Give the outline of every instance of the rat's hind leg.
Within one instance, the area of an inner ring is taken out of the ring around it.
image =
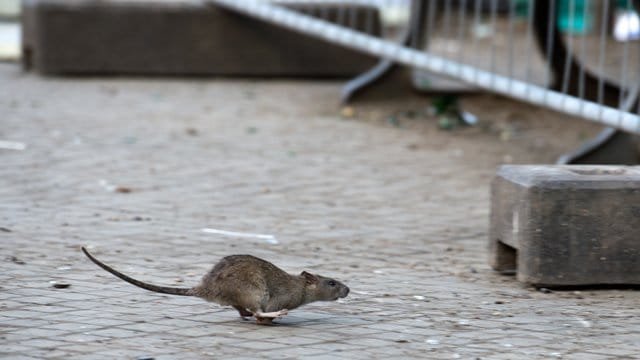
[[[256,323],[260,325],[273,325],[272,321],[288,314],[288,310],[287,309],[283,309],[278,311],[272,312],[268,312],[264,313],[260,311],[257,311],[253,314],[256,318]]]
[[[268,312],[264,313],[260,311],[255,312],[255,314],[256,318],[260,317],[265,318],[273,318],[271,319],[283,317],[288,314],[288,310],[287,309],[283,309],[278,311],[272,312]]]
[[[284,309],[280,310],[267,313],[263,313],[262,311],[256,311],[255,315],[260,317],[266,317],[274,319],[277,318],[282,317],[288,314],[290,310]]]
[[[238,311],[241,317],[252,317],[253,315],[253,313],[249,311],[245,308],[237,305],[232,306]]]

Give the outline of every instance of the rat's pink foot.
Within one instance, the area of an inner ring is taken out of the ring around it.
[[[254,314],[257,318],[269,318],[273,319],[282,317],[288,314],[288,310],[286,309],[282,309],[282,310],[271,312],[264,313],[259,311]]]

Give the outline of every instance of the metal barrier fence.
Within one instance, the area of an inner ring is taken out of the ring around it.
[[[639,0],[510,0],[413,0],[358,0],[345,3],[371,7],[370,17],[381,13],[389,31],[379,38],[347,26],[357,20],[348,5],[340,5],[337,16],[329,21],[323,11],[326,1],[314,0],[304,2],[319,6],[306,6],[304,13],[288,9],[275,2],[264,0],[210,0],[219,6],[404,65],[456,79],[481,89],[577,116],[631,133],[640,134],[640,42],[633,39],[638,33],[638,18],[634,8],[640,9]],[[411,34],[401,41],[392,37],[403,29]]]

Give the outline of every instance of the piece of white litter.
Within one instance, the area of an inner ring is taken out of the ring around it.
[[[438,345],[440,343],[439,340],[435,339],[427,339],[425,342],[431,345]]]
[[[590,328],[592,325],[592,323],[588,320],[580,318],[577,319],[577,320],[582,326],[586,328]]]
[[[417,300],[424,300],[425,298],[424,296],[418,295],[414,295],[413,298]]]
[[[102,179],[100,180],[99,181],[99,185],[105,189],[105,190],[110,192],[114,192],[116,188],[117,187],[107,182],[106,180]]]
[[[26,149],[26,144],[22,142],[10,141],[0,140],[0,149],[11,150],[16,150],[21,151]]]
[[[208,228],[203,228],[201,231],[205,233],[236,237],[253,238],[261,239],[266,241],[267,243],[275,245],[280,243],[274,235],[239,232],[230,231]]]

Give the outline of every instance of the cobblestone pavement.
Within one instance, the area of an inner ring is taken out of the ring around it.
[[[384,120],[384,108],[379,121],[341,119],[336,106],[338,83],[192,80],[96,79],[56,79],[22,74],[15,65],[0,65],[0,139],[26,142],[26,150],[0,150],[0,357],[11,359],[53,358],[68,359],[160,359],[255,358],[364,359],[390,357],[489,359],[556,358],[577,359],[636,358],[640,352],[639,292],[630,290],[536,291],[488,269],[485,250],[488,222],[488,184],[497,164],[503,161],[549,161],[548,152],[578,140],[562,138],[550,143],[522,136],[518,141],[503,141],[491,131],[436,131],[434,121],[423,119],[424,127],[410,125],[397,127]],[[79,250],[85,244],[101,259],[135,277],[159,284],[183,286],[194,284],[223,255],[247,252],[269,260],[292,273],[306,269],[343,280],[353,291],[339,302],[314,303],[293,311],[276,326],[264,327],[240,319],[235,311],[196,299],[151,293],[122,282],[89,262]],[[276,235],[277,245],[260,239],[226,237],[202,232],[203,227]],[[483,97],[470,101],[470,108],[482,109],[505,100]],[[569,119],[571,133],[583,131],[583,124]]]

